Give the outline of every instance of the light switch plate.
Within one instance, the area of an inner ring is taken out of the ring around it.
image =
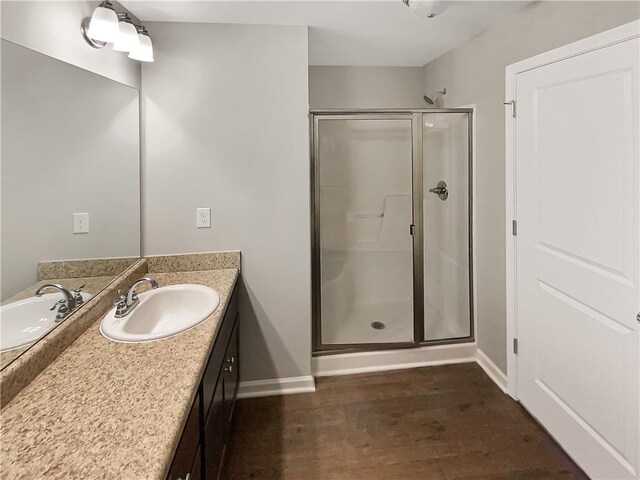
[[[82,234],[89,233],[89,213],[73,213],[73,234]]]
[[[197,208],[197,215],[196,228],[211,228],[211,209],[207,207],[205,208]]]

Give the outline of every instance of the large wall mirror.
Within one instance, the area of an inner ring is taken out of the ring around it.
[[[0,369],[5,366],[58,325],[62,323],[140,257],[140,195],[139,92],[133,88],[2,39],[1,44],[1,111],[2,133],[0,178],[1,198]]]

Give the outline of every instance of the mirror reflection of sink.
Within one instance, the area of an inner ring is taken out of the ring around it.
[[[4,352],[26,346],[36,341],[53,328],[56,324],[57,309],[51,310],[54,305],[63,298],[62,293],[56,292],[36,297],[31,297],[5,305],[0,308],[0,350]],[[85,302],[93,296],[89,293],[80,292]]]
[[[109,311],[102,321],[100,331],[104,336],[113,341],[127,343],[139,343],[163,339],[181,333],[194,327],[211,316],[217,308],[220,302],[220,297],[214,289],[202,285],[184,284],[163,287],[139,294],[140,304],[126,316],[121,318],[115,318],[116,308]]]

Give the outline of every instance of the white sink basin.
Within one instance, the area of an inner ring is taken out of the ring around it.
[[[139,295],[140,302],[134,310],[123,318],[115,318],[116,308],[112,308],[103,319],[100,328],[101,334],[113,341],[127,343],[137,343],[154,341],[176,335],[194,327],[211,316],[217,308],[220,302],[219,294],[213,289],[202,285],[183,284],[163,287],[143,293]]]
[[[45,294],[40,297],[32,297],[5,305],[0,308],[0,351],[6,351],[26,346],[36,341],[52,329],[56,324],[57,307],[54,311],[49,310],[59,301],[63,299],[63,295],[60,291],[55,293]],[[80,292],[85,302],[93,296],[85,292]]]

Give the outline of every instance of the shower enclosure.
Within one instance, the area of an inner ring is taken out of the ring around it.
[[[472,208],[471,109],[427,109],[423,110],[337,111],[316,110],[311,112],[312,150],[313,341],[315,354],[351,351],[413,347],[424,345],[473,341],[472,276]]]

